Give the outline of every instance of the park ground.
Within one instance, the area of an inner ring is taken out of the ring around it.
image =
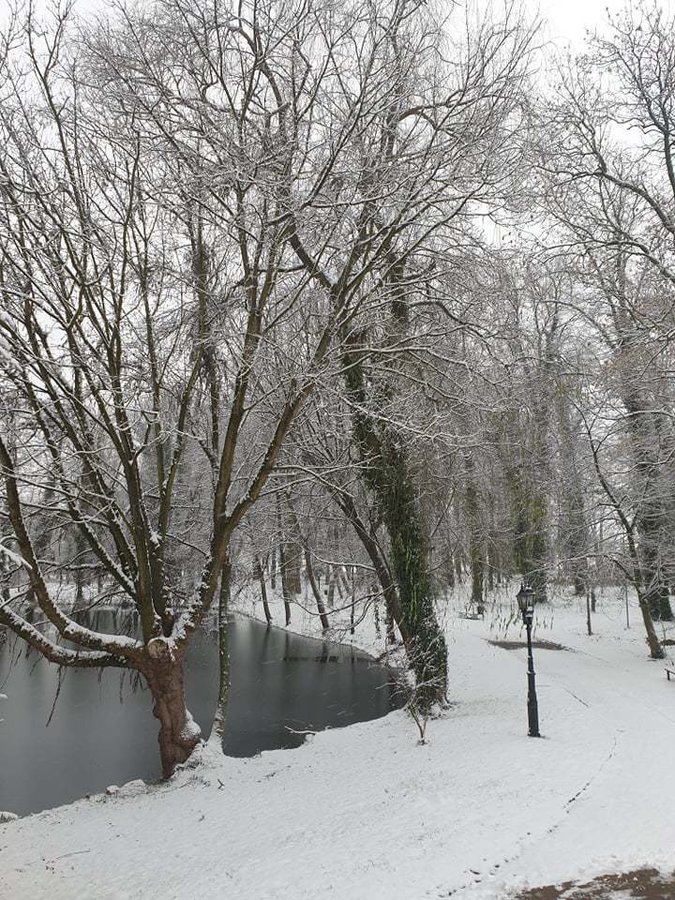
[[[672,799],[675,795],[675,681],[667,682],[662,661],[650,661],[634,603],[627,628],[623,592],[608,587],[600,594],[591,637],[586,634],[585,603],[562,593],[536,611],[536,638],[548,647],[535,649],[542,739],[527,737],[525,651],[517,645],[524,638],[506,591],[482,620],[464,619],[461,602],[446,619],[451,679],[450,708],[429,723],[423,746],[416,725],[403,709],[378,720],[316,734],[299,749],[266,752],[252,759],[223,758],[207,748],[198,766],[181,772],[169,783],[148,786],[134,782],[112,793],[0,825],[0,897],[15,900],[125,900],[235,898],[242,900],[417,900],[450,897],[454,900],[576,900],[636,897],[651,900],[675,898],[675,822]],[[294,627],[311,632],[313,618],[306,613]],[[376,638],[366,632],[361,643],[376,647]]]

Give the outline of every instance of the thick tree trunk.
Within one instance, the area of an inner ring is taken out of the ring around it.
[[[632,529],[622,513],[621,518],[625,528],[629,551],[633,564],[633,583],[636,590],[638,601],[644,623],[651,659],[664,659],[664,653],[656,633],[648,599],[643,587],[643,574],[641,570],[639,556]]]
[[[659,562],[659,542],[665,541],[665,535],[658,535],[656,528],[652,529],[650,520],[645,516],[637,522],[640,539],[643,579],[647,601],[653,619],[664,621],[673,621],[673,616],[668,585]]]
[[[672,621],[673,613],[670,603],[668,586],[661,561],[667,544],[668,526],[664,497],[670,496],[670,487],[663,482],[662,471],[665,463],[658,453],[662,443],[660,414],[651,406],[650,398],[641,396],[630,384],[624,394],[623,400],[627,413],[627,426],[630,436],[637,471],[642,480],[640,506],[636,517],[643,590],[652,618],[657,620]]]
[[[302,593],[301,573],[301,547],[296,541],[287,541],[283,549],[284,561],[284,572],[287,592],[297,597]]]
[[[159,743],[163,777],[170,778],[177,766],[187,761],[193,751],[201,742],[201,730],[187,709],[184,686],[184,660],[183,651],[177,649],[173,641],[165,638],[155,638],[149,642],[145,657],[140,667],[147,682],[154,702],[153,713],[160,723]]]
[[[664,653],[655,630],[648,600],[638,587],[638,600],[647,636],[647,641],[651,659],[664,659]]]
[[[415,706],[427,714],[435,702],[445,702],[447,695],[447,646],[436,615],[428,564],[429,548],[419,496],[414,483],[414,467],[409,456],[407,435],[392,422],[384,424],[367,412],[370,403],[381,403],[382,395],[393,398],[395,390],[392,383],[382,384],[374,391],[369,387],[359,344],[362,337],[354,333],[352,345],[343,357],[348,397],[354,401],[352,412],[353,437],[361,458],[363,482],[376,498],[379,511],[390,540],[390,572],[397,589],[397,608],[393,610],[405,645],[409,663],[416,679]],[[387,279],[390,292],[390,340],[393,348],[409,334],[407,289],[404,276],[405,260],[392,260]],[[405,366],[405,357],[401,354],[394,365],[401,372]]]
[[[396,608],[392,610],[404,643],[409,664],[415,675],[415,706],[426,713],[437,702],[445,702],[447,695],[447,645],[436,616],[427,562],[427,547],[419,505],[408,457],[400,436],[393,429],[381,434],[365,414],[357,411],[354,415],[354,435],[364,461],[363,480],[375,496],[390,540],[391,576],[396,588],[397,599]],[[348,367],[348,389],[362,407],[365,403],[363,373],[358,365]]]
[[[510,480],[514,496],[515,514],[514,537],[514,561],[516,569],[534,590],[535,602],[546,602],[547,595],[548,541],[546,531],[547,507],[545,498],[536,485],[526,483],[522,472],[514,470],[511,475]]]
[[[436,616],[425,552],[426,544],[414,488],[405,451],[396,442],[381,444],[381,470],[369,472],[371,486],[376,492],[391,543],[392,572],[397,586],[401,617],[398,623],[404,642],[409,662],[416,676],[416,706],[427,712],[435,702],[444,702],[447,692],[447,646]]]

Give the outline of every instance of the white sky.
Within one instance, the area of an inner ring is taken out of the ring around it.
[[[546,20],[545,37],[555,43],[562,44],[570,43],[579,48],[587,29],[592,30],[602,25],[606,18],[606,9],[617,12],[625,6],[625,0],[521,0],[525,8],[535,14],[538,10],[542,18]],[[105,8],[105,0],[76,0],[79,12]],[[0,24],[9,7],[11,0],[0,0]],[[657,0],[660,6],[671,11],[675,10],[675,0]],[[54,0],[34,0],[35,7],[47,9]],[[634,6],[651,4],[652,0],[633,0]],[[500,0],[492,0],[497,9]],[[472,0],[479,4],[483,0]],[[197,4],[202,0],[193,0]]]
[[[570,43],[578,47],[583,40],[586,30],[593,30],[602,26],[607,20],[607,10],[614,14],[625,8],[626,4],[625,0],[537,0],[529,0],[527,6],[533,10],[539,9],[541,16],[547,21],[546,36],[554,42],[559,44]],[[660,0],[658,5],[665,10],[672,12],[675,7],[675,0]],[[633,0],[634,9],[640,5],[647,7],[653,0]]]

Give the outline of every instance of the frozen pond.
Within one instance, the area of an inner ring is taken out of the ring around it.
[[[157,741],[158,724],[152,715],[150,693],[116,670],[104,670],[100,678],[95,670],[64,669],[59,680],[58,669],[10,638],[0,649],[0,691],[9,696],[0,706],[0,809],[22,814],[49,808],[136,778],[155,781],[160,775]],[[371,658],[351,648],[300,637],[242,617],[230,622],[231,688],[225,752],[234,756],[252,756],[262,750],[298,746],[304,738],[294,731],[342,726],[382,716],[401,702],[388,669],[374,663]],[[196,635],[187,659],[187,704],[206,736],[210,729],[217,697],[217,648],[214,636]],[[106,630],[102,620],[96,627]]]

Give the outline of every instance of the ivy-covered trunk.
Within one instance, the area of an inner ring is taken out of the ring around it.
[[[669,588],[664,576],[663,568],[660,564],[658,542],[665,542],[665,536],[659,533],[660,529],[653,527],[653,523],[647,518],[641,517],[637,524],[640,541],[641,557],[646,599],[652,618],[658,621],[672,621],[673,613],[670,601]]]
[[[536,602],[545,602],[547,598],[548,544],[547,528],[548,511],[545,497],[535,484],[529,482],[520,470],[511,470],[509,477],[515,510],[514,533],[514,564],[516,570],[533,589]]]
[[[364,483],[374,496],[390,541],[390,569],[397,588],[397,602],[390,604],[405,646],[409,664],[416,677],[416,702],[419,708],[427,712],[435,702],[443,702],[447,694],[447,646],[436,616],[428,567],[427,545],[411,466],[405,446],[405,437],[391,420],[382,425],[366,411],[367,401],[363,362],[359,352],[346,354],[345,367],[348,394],[354,402],[352,415],[354,439],[361,457]]]
[[[636,519],[643,590],[652,618],[657,620],[670,621],[674,618],[669,596],[669,590],[662,562],[662,551],[667,545],[668,524],[664,498],[670,498],[672,491],[663,474],[664,463],[659,451],[663,441],[659,413],[651,408],[649,397],[643,397],[631,386],[624,394],[623,400],[627,413],[627,426],[631,441],[637,472],[641,479],[639,505]]]
[[[391,566],[398,588],[401,619],[398,623],[411,667],[415,675],[417,706],[426,711],[436,702],[443,702],[447,693],[447,648],[445,638],[437,620],[427,564],[426,542],[422,526],[419,507],[405,452],[397,442],[387,441],[378,460],[378,470],[366,476],[374,486],[391,544]]]

